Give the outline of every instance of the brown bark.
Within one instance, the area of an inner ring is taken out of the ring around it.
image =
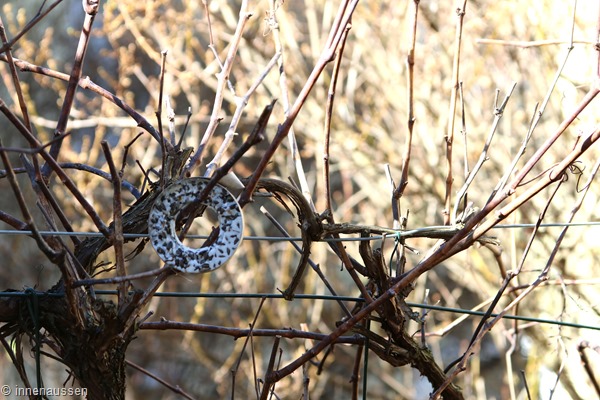
[[[62,292],[61,284],[46,293],[35,293],[38,303],[37,324],[31,310],[31,297],[13,297],[0,299],[0,322],[5,322],[2,328],[2,332],[11,332],[20,337],[27,336],[34,345],[38,339],[37,332],[40,332],[39,340],[44,352],[46,346],[52,349],[73,374],[81,387],[87,389],[88,399],[125,399],[125,352],[133,336],[133,328],[128,332],[122,332],[124,323],[118,319],[116,306],[112,302],[93,298],[89,296],[82,297],[79,301],[89,303],[85,306],[93,311],[87,315],[85,325],[82,329],[70,311],[65,296],[51,296]]]

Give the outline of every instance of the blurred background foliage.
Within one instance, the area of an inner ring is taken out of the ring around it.
[[[574,2],[477,0],[466,3],[460,72],[463,91],[466,135],[461,134],[460,113],[455,126],[455,191],[464,183],[463,153],[472,166],[478,158],[494,117],[496,89],[500,99],[517,83],[482,170],[469,192],[469,200],[481,207],[504,172],[526,134],[537,103],[542,102],[568,49]],[[390,186],[383,167],[387,163],[398,182],[407,125],[406,59],[409,30],[408,1],[362,1],[355,12],[341,68],[332,121],[331,172],[335,220],[391,226]],[[203,3],[195,0],[117,1],[102,1],[83,75],[115,94],[155,123],[162,50],[168,50],[165,90],[176,113],[177,131],[181,133],[189,107],[193,115],[183,142],[196,148],[209,122],[220,65],[209,48],[209,26]],[[420,1],[415,60],[415,125],[409,183],[401,204],[403,212],[409,211],[408,228],[442,223],[445,182],[445,149],[457,15],[455,2],[433,1]],[[548,398],[558,373],[561,377],[554,398],[592,398],[595,394],[579,363],[576,346],[583,339],[600,345],[599,331],[506,321],[494,328],[459,380],[467,398],[490,399],[510,398],[512,386],[518,398],[526,398],[524,376],[533,398]],[[229,398],[232,388],[231,372],[242,352],[243,341],[208,333],[140,331],[126,358],[200,399]],[[599,226],[572,227],[552,268],[549,280],[515,310],[522,315],[599,325],[598,307],[600,250],[597,244]],[[247,241],[228,264],[212,274],[173,277],[163,287],[164,292],[274,293],[288,284],[299,256],[288,242]],[[467,309],[493,298],[502,279],[495,257],[485,248],[471,248],[421,277],[409,300]],[[337,6],[337,1],[275,1],[283,50],[283,66],[292,103],[323,49]],[[119,108],[91,93],[79,89],[69,127],[73,132],[61,151],[62,161],[88,164],[107,171],[99,143],[108,140],[116,160],[123,158],[124,148],[140,130]],[[573,24],[575,45],[525,154],[530,156],[589,89],[595,68],[593,44],[598,2],[579,1]],[[221,124],[207,151],[208,162],[220,144],[239,97],[247,91],[276,51],[269,21],[270,1],[251,2],[252,17],[248,21],[225,95]],[[79,2],[65,2],[14,46],[14,56],[32,63],[69,73],[83,15]],[[325,209],[322,172],[325,110],[331,65],[320,79],[293,126],[302,161],[317,210]],[[155,297],[150,307],[156,318],[247,328],[258,308],[259,300]],[[307,327],[310,331],[330,332],[343,315],[336,302],[298,299],[293,302],[266,300],[255,328]],[[30,238],[2,235],[0,247],[4,261],[0,274],[4,289],[36,285],[43,290],[55,284],[60,272],[46,267]],[[427,399],[431,387],[408,367],[394,368],[370,354],[367,381],[367,399]],[[41,75],[21,74],[34,124],[42,141],[51,139],[67,84]],[[440,364],[446,365],[463,352],[479,319],[472,317],[445,331],[460,315],[434,310],[427,315],[428,343]],[[348,399],[355,347],[337,345],[319,375],[315,366],[308,366],[311,398]],[[223,62],[238,19],[240,1],[212,1],[209,6],[214,48]],[[235,398],[254,398],[252,364],[263,372],[271,349],[271,338],[254,338],[252,353],[247,347],[235,378]],[[584,176],[570,175],[545,217],[545,222],[564,222],[578,195],[577,191],[600,152],[592,148],[578,164]],[[139,187],[144,177],[135,160],[146,170],[160,167],[160,145],[144,133],[129,150],[125,179]],[[250,98],[234,143],[239,145],[267,103],[283,96],[276,68]],[[257,209],[264,204],[295,236],[300,234],[293,221],[273,201],[259,200],[245,209],[247,235],[280,235]],[[73,168],[72,176],[106,221],[111,219],[112,184],[96,176]],[[538,173],[551,166],[572,147],[576,137],[598,123],[598,100],[578,118],[543,161]],[[561,228],[543,228],[517,281],[524,285],[534,280],[545,263]],[[340,295],[357,296],[358,292],[325,243],[313,245],[312,259],[319,263]],[[532,229],[494,229],[502,245],[502,259],[508,269],[516,267]],[[9,38],[15,35],[37,11],[40,1],[7,1],[0,10]],[[128,399],[166,399],[179,397],[138,371],[129,368]],[[286,141],[266,171],[268,176],[298,179]],[[534,223],[548,196],[543,195],[520,208],[507,223]],[[280,398],[301,398],[303,376],[298,371],[275,386]],[[598,187],[589,193],[576,221],[598,222]],[[262,143],[234,168],[239,176],[249,176],[268,143]],[[159,259],[148,249],[129,263],[132,273],[159,267]],[[299,339],[283,341],[282,364],[300,355],[310,345]],[[301,293],[329,294],[313,271],[307,271]],[[94,227],[78,206],[65,207],[76,229],[89,230]],[[2,98],[15,104],[7,65],[0,64]],[[44,361],[44,379],[62,383],[67,375],[48,359]],[[530,42],[549,40],[556,43],[529,46],[484,43],[481,39]],[[267,132],[271,138],[285,114],[280,100]],[[24,146],[25,142],[9,128],[1,133],[5,145]],[[3,383],[16,379],[8,358],[0,357]],[[432,243],[424,238],[407,243],[423,253]],[[5,211],[15,206],[11,196],[2,197],[0,204]],[[347,251],[358,258],[357,244],[348,242]],[[385,243],[387,258],[392,253],[393,239]],[[421,256],[409,253],[409,269]],[[8,191],[8,182],[0,179],[0,188]],[[126,194],[124,200],[130,205],[135,198]],[[410,334],[419,329],[411,324]]]

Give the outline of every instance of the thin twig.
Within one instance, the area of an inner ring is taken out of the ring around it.
[[[488,151],[495,133],[496,132],[505,110],[507,104],[516,86],[516,82],[515,81],[499,107],[496,103],[494,106],[494,120],[491,126],[490,131],[484,145],[477,162],[466,178],[465,182],[457,194],[452,214],[453,220],[456,223],[457,214],[461,201],[466,194],[471,184],[485,162],[488,158]]]
[[[532,399],[526,375],[524,370],[519,371],[521,372],[522,378],[526,392],[527,396],[527,400],[532,400]],[[600,396],[600,393],[599,394]]]
[[[0,47],[0,54],[4,52],[13,47],[16,42],[30,30],[47,15],[58,5],[63,1],[61,0],[56,0],[55,2],[48,6],[48,8],[44,11],[40,8],[36,14],[32,19],[15,37],[7,43]]]
[[[242,39],[242,35],[247,22],[252,15],[248,10],[248,0],[243,0],[240,7],[238,23],[234,34],[229,44],[229,49],[225,61],[221,70],[217,75],[217,89],[214,98],[210,122],[202,138],[197,150],[191,158],[189,163],[184,170],[185,176],[190,176],[194,169],[202,163],[203,153],[205,148],[215,132],[222,118],[220,117],[224,95],[224,90],[230,75],[237,52]]]
[[[463,82],[460,82],[459,87],[459,95],[461,107],[461,132],[463,139],[463,154],[464,176],[465,181],[470,174],[471,170],[469,166],[468,147],[466,120],[465,103],[464,99]],[[465,195],[464,205],[468,202],[468,199]],[[456,216],[457,215],[453,214],[452,219],[454,221],[456,221]],[[497,109],[497,103],[495,100],[494,104],[494,108]],[[497,94],[496,99],[497,101]]]
[[[326,202],[325,213],[331,215],[328,219],[330,223],[334,222],[331,190],[330,161],[331,126],[333,114],[333,109],[337,85],[346,42],[351,26],[347,26],[336,54],[331,80],[328,91],[326,108],[325,113],[323,159],[323,176],[325,191],[325,200]]]
[[[161,67],[160,78],[159,97],[157,107],[157,109],[155,113],[157,118],[159,138],[159,143],[161,147],[161,163],[162,167],[160,173],[160,183],[164,188],[165,182],[165,174],[167,166],[167,151],[162,124],[162,110],[163,106],[164,84],[165,69],[167,52],[166,50],[161,52]]]
[[[456,375],[465,369],[465,365],[469,357],[473,354],[472,349],[479,344],[487,332],[502,319],[503,316],[514,307],[520,303],[523,299],[543,282],[546,281],[550,268],[552,265],[557,253],[569,227],[567,226],[563,228],[556,241],[544,268],[534,282],[496,316],[489,322],[479,327],[472,339],[471,342],[457,366],[447,378],[446,384],[450,383]],[[572,221],[582,205],[588,191],[591,183],[600,169],[600,160],[598,160],[592,170],[584,191],[570,213],[568,222]],[[438,388],[432,397],[434,399],[440,395],[445,386]],[[552,198],[550,198],[546,205],[548,207]],[[525,263],[521,262],[521,267]]]
[[[276,51],[281,54],[278,64],[280,75],[279,84],[281,95],[281,103],[283,107],[285,118],[289,115],[291,105],[289,91],[287,83],[287,76],[285,70],[285,63],[284,50],[281,39],[279,24],[277,17],[277,12],[280,8],[278,4],[278,0],[270,0],[270,6],[268,24],[271,29]],[[292,161],[295,168],[301,192],[314,210],[314,206],[306,177],[293,127],[291,127],[288,134],[288,142]]]
[[[237,372],[240,366],[244,352],[248,342],[252,340],[252,333],[256,326],[256,323],[266,299],[266,297],[262,297],[256,312],[255,313],[254,318],[251,324],[250,323],[249,333],[246,337],[246,339],[240,352],[239,356],[235,365],[231,370],[232,380],[232,392],[231,396],[232,400],[234,399],[235,384],[235,380]]]
[[[52,220],[50,209],[52,210],[61,223],[66,232],[73,232],[74,230],[70,222],[63,209],[43,179],[41,175],[40,167],[37,156],[31,157],[31,161],[21,153],[20,159],[28,175],[33,188],[37,193],[40,208],[44,210],[43,212],[48,215],[48,221]],[[76,247],[81,241],[75,236],[71,235],[70,239]]]
[[[364,351],[365,347],[364,343],[357,346],[356,353],[354,357],[354,362],[352,370],[352,374],[350,378],[350,382],[352,385],[352,400],[358,400],[359,387],[360,377],[360,368],[363,351],[364,353],[368,352],[368,349]],[[364,376],[363,379],[367,379]]]
[[[333,296],[338,296],[335,290],[331,284],[323,273],[319,265],[317,264],[309,258],[308,263],[311,267],[317,274],[322,281]],[[260,210],[282,234],[286,237],[290,237],[290,236],[286,229],[262,206],[261,206]],[[351,316],[350,311],[341,300],[336,300],[344,312],[347,316]],[[299,245],[294,242],[291,242],[292,246],[300,253],[302,253],[302,249]]]
[[[508,40],[488,39],[482,38],[480,39],[476,39],[476,43],[480,44],[491,45],[511,46],[515,47],[526,48],[546,46],[551,45],[574,44],[582,44],[592,45],[597,44],[591,41],[585,40],[568,40],[568,41],[556,39],[539,40],[531,41]]]
[[[496,211],[494,217],[487,220],[475,229],[471,238],[476,239],[503,220],[522,205],[553,182],[559,179],[564,172],[574,162],[593,144],[600,138],[600,125],[593,132],[588,135],[558,164],[545,175],[534,185],[513,200],[501,209]],[[501,195],[497,195],[480,213],[487,213],[493,206],[497,206],[500,202],[508,197],[514,190],[509,192],[503,191]],[[467,223],[466,228],[480,218],[476,215]]]
[[[123,237],[123,220],[121,202],[121,177],[116,167],[108,143],[102,140],[101,145],[111,174],[113,186],[113,217],[112,244],[114,248],[115,257],[116,271],[118,276],[126,276],[127,274],[123,249],[124,238]],[[118,307],[124,307],[127,296],[128,283],[122,282],[117,285],[118,299]]]
[[[407,128],[402,157],[401,176],[398,186],[393,191],[392,200],[393,228],[400,228],[401,224],[400,217],[400,206],[399,201],[403,194],[408,184],[409,169],[411,156],[413,132],[415,122],[414,107],[414,75],[415,55],[419,0],[413,0],[410,4],[410,9],[408,12],[410,16],[410,27],[409,46],[406,58],[407,72],[407,100],[408,105]]]
[[[144,330],[185,330],[214,333],[230,336],[236,339],[252,335],[256,337],[271,337],[278,336],[291,339],[311,339],[320,341],[329,339],[329,334],[310,332],[292,328],[274,329],[255,329],[236,328],[203,324],[189,323],[184,322],[163,320],[154,322],[144,322],[139,324],[138,328]],[[364,338],[360,335],[348,335],[339,337],[335,343],[344,343],[355,344],[364,343]]]
[[[143,293],[135,292],[131,297],[126,307],[122,307],[120,310],[120,316],[125,322],[121,331],[121,336],[127,335],[135,324],[140,312],[153,297],[158,290],[167,279],[167,278],[175,273],[174,268],[161,268],[162,272],[156,276],[154,280],[150,284]]]
[[[98,229],[108,238],[110,234],[106,226],[92,206],[78,189],[75,183],[64,171],[53,157],[42,148],[39,153],[55,172],[66,187],[75,197],[90,217]],[[26,128],[18,117],[9,109],[4,101],[0,98],[0,110],[32,146],[41,148],[41,144],[35,136]]]
[[[84,279],[77,281],[73,282],[72,287],[87,286],[97,285],[104,284],[118,284],[124,282],[128,282],[134,280],[155,276],[162,274],[162,273],[172,269],[172,267],[168,265],[164,266],[164,267],[148,271],[135,274],[106,278],[98,279]]]
[[[85,77],[79,80],[78,85],[81,89],[89,90],[101,96],[117,106],[134,119],[138,126],[148,132],[155,140],[160,141],[159,134],[149,121],[139,113],[114,94],[92,82],[89,77]],[[39,66],[17,58],[13,58],[15,64],[22,72],[30,72],[50,77],[64,81],[69,81],[70,75],[63,73],[44,67]],[[0,61],[8,62],[6,55],[0,54]]]
[[[147,376],[151,378],[162,385],[166,387],[175,393],[184,397],[191,400],[196,399],[193,397],[178,386],[173,385],[144,368],[133,362],[129,360],[125,360],[126,364],[142,373]]]
[[[86,164],[74,162],[62,162],[58,165],[64,169],[74,169],[82,171],[91,173],[109,181],[112,179],[111,174],[105,172],[99,169]],[[141,195],[140,191],[132,184],[126,180],[122,180],[121,183],[122,188],[127,190],[132,194],[134,198],[138,199]],[[21,168],[13,168],[15,174],[25,173],[28,172],[26,166]],[[4,178],[6,175],[6,171],[0,169],[0,178]],[[118,172],[122,175],[123,169]],[[125,152],[127,152],[127,146],[124,147],[126,148]]]
[[[596,352],[600,353],[600,347],[596,346],[592,347],[588,341],[581,341],[578,346],[578,351],[581,361],[581,363],[596,392],[598,397],[600,398],[600,384],[598,380],[586,354],[585,353],[585,349],[588,348],[594,349]]]
[[[475,341],[481,332],[486,322],[490,317],[507,288],[513,278],[519,275],[524,265],[530,250],[538,233],[539,228],[548,209],[553,199],[561,185],[562,181],[557,185],[554,189],[551,195],[547,200],[544,208],[539,215],[535,226],[531,234],[530,234],[528,242],[524,250],[519,264],[516,271],[508,273],[504,278],[504,280],[487,310],[485,314],[481,319],[472,336],[470,344],[464,354],[446,367],[444,372],[448,372],[456,364],[464,364],[465,358],[468,358],[472,355],[471,350],[475,345]],[[456,370],[457,370],[461,367],[459,366]]]
[[[444,205],[444,224],[449,225],[451,221],[452,190],[453,178],[452,166],[453,152],[454,128],[456,113],[456,101],[458,96],[460,59],[464,16],[466,13],[466,8],[467,0],[462,0],[462,5],[456,9],[457,17],[454,45],[453,71],[452,74],[452,91],[450,97],[450,102],[448,118],[448,124],[445,138],[446,148],[446,160],[447,166],[446,187]]]
[[[202,4],[204,5],[205,15],[206,13],[207,24],[209,36],[209,48],[214,51],[215,57],[219,62],[218,55],[214,49],[214,41],[210,16],[210,13],[208,4],[208,0],[202,0]]]
[[[27,226],[41,251],[48,257],[48,259],[55,263],[60,263],[60,259],[65,256],[63,252],[52,249],[40,234],[27,205],[25,199],[17,181],[16,176],[13,171],[12,166],[6,152],[2,150],[2,143],[0,138],[0,157],[2,160],[7,173],[7,177]]]
[[[62,107],[54,134],[55,138],[64,135],[73,104],[76,90],[82,74],[85,57],[92,32],[92,28],[94,20],[99,9],[99,1],[83,0],[82,4],[85,12],[85,16],[76,52],[73,63],[73,67],[69,79]],[[51,147],[49,153],[52,158],[57,159],[63,141],[55,141]],[[47,177],[53,170],[48,163],[42,169],[43,176]]]
[[[265,374],[264,384],[261,393],[260,400],[267,400],[267,396],[272,390],[273,385],[277,382],[277,379],[273,379],[272,375],[271,375],[274,367],[276,355],[278,350],[281,337],[276,335],[273,342],[273,348],[272,346],[271,354]]]
[[[507,336],[507,340],[510,345],[506,351],[504,355],[506,366],[507,385],[509,389],[510,396],[510,400],[516,400],[516,396],[512,358],[515,350],[517,346],[518,337],[517,337],[516,331]],[[513,321],[513,326],[517,325],[517,321]]]
[[[567,49],[567,51],[559,68],[557,69],[552,82],[543,100],[534,120],[530,126],[527,137],[530,137],[540,121],[550,100],[552,94],[556,86],[573,48],[573,32],[575,21],[575,8],[574,6],[571,25],[572,25],[570,40]],[[520,183],[557,139],[562,133],[564,130],[558,132],[550,137],[542,146],[538,148],[535,154],[530,159],[519,173],[514,179],[513,189]],[[593,95],[594,85],[585,97],[590,96],[595,97],[600,89],[600,82],[596,82],[596,93]],[[572,121],[569,121],[565,127],[569,126]],[[600,62],[600,49],[599,51],[599,64]],[[598,78],[600,80],[600,70]]]
[[[22,116],[26,127],[31,130],[31,126],[29,114],[22,90],[21,85],[12,54],[10,48],[6,48],[6,54],[7,60],[16,95],[17,95],[19,107],[20,107]],[[8,40],[6,34],[3,21],[0,16],[0,38],[4,45],[8,44]]]
[[[496,186],[492,191],[488,199],[485,204],[489,203],[490,200],[493,199],[497,192],[503,189],[508,181],[513,172],[522,156],[524,155],[530,140],[532,136],[533,131],[535,127],[539,103],[536,103],[529,126],[528,131],[523,140],[519,149],[515,155],[510,165],[506,170],[504,174]]]
[[[168,125],[169,135],[169,139],[173,147],[178,148],[176,147],[177,141],[176,143],[175,122],[175,111],[171,104],[171,98],[168,94],[165,98],[165,103]],[[189,116],[188,119],[189,121]]]
[[[28,230],[28,226],[26,223],[19,219],[9,214],[4,211],[0,210],[0,221],[4,222],[17,230],[21,231],[22,230]]]
[[[225,134],[223,142],[219,148],[212,161],[208,163],[204,177],[210,177],[216,168],[220,165],[223,155],[232,142],[234,138],[237,134],[236,130],[244,110],[248,104],[249,100],[252,95],[267,76],[268,74],[275,65],[281,54],[282,53],[276,53],[271,59],[263,71],[244,95],[240,98],[236,98],[236,109],[232,117],[228,130]]]
[[[130,147],[132,146],[143,133],[139,132],[136,136],[125,145],[123,147],[123,153],[121,167],[119,171],[119,173],[122,177],[127,164],[127,159]],[[133,192],[132,193],[136,199],[139,198],[140,193],[134,188],[136,190],[137,194]]]
[[[240,196],[240,202],[247,203],[251,198],[258,181],[271,159],[275,152],[286,137],[303,105],[326,65],[331,62],[343,36],[345,29],[351,18],[353,12],[358,3],[358,0],[346,0],[340,4],[339,10],[331,30],[326,45],[315,66],[294,104],[290,110],[289,114],[279,126],[277,132],[270,145],[263,155],[244,191]]]

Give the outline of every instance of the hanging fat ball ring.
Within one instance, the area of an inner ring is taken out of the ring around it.
[[[243,220],[241,209],[234,196],[224,187],[217,184],[201,204],[211,208],[218,214],[219,232],[217,239],[207,246],[199,248],[191,248],[185,245],[179,240],[176,230],[176,221],[180,212],[193,202],[198,201],[200,195],[208,182],[208,178],[187,178],[174,183],[169,186],[159,195],[154,203],[148,218],[148,229],[151,243],[160,258],[166,263],[183,272],[192,273],[200,273],[213,271],[225,263],[235,252],[242,240]]]

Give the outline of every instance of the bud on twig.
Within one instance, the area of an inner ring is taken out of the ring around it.
[[[96,15],[98,11],[99,7],[99,0],[82,0],[82,5],[84,10],[86,14],[92,15]]]

